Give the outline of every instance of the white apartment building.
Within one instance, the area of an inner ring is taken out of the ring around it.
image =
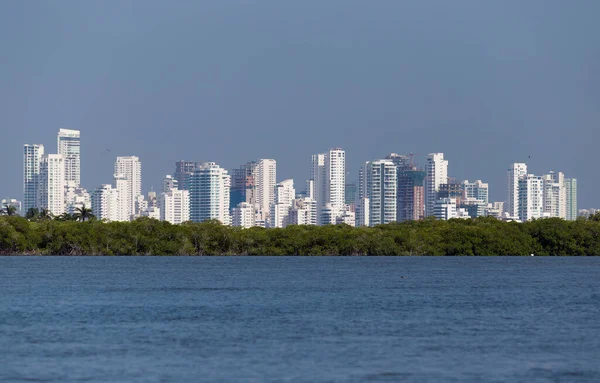
[[[169,222],[173,224],[180,224],[190,220],[190,207],[189,190],[178,190],[177,188],[173,188],[168,191],[161,194],[160,203],[160,220]]]
[[[80,131],[78,130],[60,129],[57,138],[57,145],[58,153],[64,157],[65,169],[65,181],[66,185],[72,185],[73,187],[77,187],[81,184],[80,173]]]
[[[528,174],[519,179],[519,198],[518,202],[519,210],[519,219],[524,222],[533,219],[544,218],[544,178],[532,174]]]
[[[274,227],[281,228],[286,226],[287,220],[295,195],[294,183],[293,179],[287,179],[275,185],[274,192],[274,202],[271,206],[269,227]]]
[[[24,194],[22,207],[25,215],[31,208],[39,208],[40,186],[40,173],[42,158],[44,155],[44,146],[36,144],[24,144],[23,161],[23,186]]]
[[[39,202],[38,204],[40,209],[47,209],[52,215],[57,216],[66,212],[65,197],[65,179],[64,175],[65,169],[63,156],[58,154],[43,155],[40,167],[40,177]]]
[[[120,187],[118,185],[116,189],[123,190],[127,189],[130,195],[126,197],[122,196],[120,198],[122,208],[126,210],[121,213],[123,217],[128,216],[128,220],[137,215],[136,207],[136,203],[138,196],[142,195],[142,165],[138,157],[134,156],[127,157],[117,157],[114,168],[115,180],[125,180],[127,184]]]
[[[255,226],[255,218],[256,218],[254,206],[251,203],[242,202],[232,209],[232,226],[240,227],[245,228],[250,228]]]
[[[118,191],[109,184],[105,184],[93,191],[91,196],[92,204],[92,210],[97,219],[109,221],[119,221],[120,219],[118,211],[119,208],[118,203]]]
[[[231,179],[226,170],[222,168],[214,162],[207,162],[196,168],[191,177],[190,182],[190,219],[195,222],[202,222],[211,219],[219,220],[223,225],[231,225],[231,217],[229,213],[230,191]]]
[[[520,212],[519,199],[519,180],[527,175],[527,165],[524,163],[513,163],[507,172],[507,198],[505,207],[505,211],[510,218],[515,218],[519,217]]]
[[[578,215],[577,192],[577,178],[564,179],[566,199],[566,220],[576,220]]]
[[[452,198],[442,198],[435,201],[433,215],[436,219],[441,220],[447,220],[455,218],[458,218],[458,213],[456,204],[456,200]]]
[[[124,174],[120,174],[114,176],[114,189],[116,192],[117,198],[116,202],[117,206],[116,211],[116,215],[110,220],[115,221],[126,222],[132,220],[134,215],[136,202],[139,196],[136,196],[136,200],[132,201],[131,184],[130,180]]]
[[[489,186],[487,183],[483,183],[480,179],[473,182],[468,182],[470,181],[466,180],[462,182],[463,192],[463,198],[467,199],[471,199],[479,201],[486,206],[488,204]]]
[[[440,185],[448,183],[448,161],[444,159],[444,153],[430,153],[427,158],[426,165],[426,173],[424,185],[425,212],[425,216],[429,216],[434,215],[434,207],[440,187]]]
[[[274,191],[276,183],[276,161],[273,159],[260,159],[256,161],[256,166],[254,169],[254,174],[257,209],[257,220],[259,220],[267,222],[269,218],[270,206],[275,202]]]
[[[560,172],[558,173],[551,172],[543,176],[544,182],[544,193],[543,212],[545,217],[556,217],[566,219],[566,192],[564,182],[564,174]]]
[[[377,160],[370,162],[366,162],[360,171],[359,180],[359,200],[369,198],[369,216],[368,220],[370,226],[389,223],[396,221],[397,207],[397,171],[396,166],[392,160]],[[361,214],[360,224],[364,224],[364,219],[362,211]]]
[[[317,204],[315,200],[308,197],[302,198],[294,199],[292,203],[292,208],[290,211],[288,218],[288,224],[293,225],[317,225]]]
[[[327,221],[322,221],[318,224],[324,224],[335,223],[337,216],[342,215],[345,208],[345,188],[346,162],[345,151],[340,148],[334,148],[323,154],[316,154],[311,157],[311,178],[309,179],[313,181],[312,187],[308,194],[316,200],[318,217],[328,217],[333,214],[333,221],[323,218]],[[320,211],[327,205],[328,213],[324,214]]]
[[[161,220],[161,208],[160,208],[156,206],[149,206],[139,213],[141,217],[146,217],[157,220]]]

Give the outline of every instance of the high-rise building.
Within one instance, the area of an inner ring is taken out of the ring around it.
[[[425,171],[416,167],[412,162],[411,157],[393,153],[385,158],[392,161],[396,165],[397,173],[397,221],[401,222],[409,220],[418,220],[424,218],[424,189]]]
[[[116,211],[116,215],[110,220],[124,222],[132,220],[134,215],[136,202],[141,195],[136,196],[136,199],[132,201],[131,183],[125,175],[121,174],[114,175],[114,189],[116,192],[117,197],[116,202],[117,206]]]
[[[317,217],[329,217],[329,215],[333,215],[332,219],[334,224],[338,215],[342,215],[345,208],[345,204],[346,165],[345,151],[339,148],[334,148],[323,154],[316,154],[311,157],[311,175],[310,179],[313,180],[313,190],[309,193],[315,197],[317,205]],[[321,211],[327,205],[328,212],[325,216]],[[329,219],[319,222],[319,224],[329,224]]]
[[[368,217],[369,225],[372,226],[394,222],[396,221],[397,207],[397,168],[393,161],[389,160],[378,160],[366,163],[361,170],[359,186],[360,199],[369,198],[368,204],[369,208]],[[359,214],[360,218],[358,223],[365,224],[366,212],[360,211]],[[360,210],[364,206],[358,206]]]
[[[231,179],[226,170],[222,168],[214,162],[208,162],[197,167],[192,175],[190,182],[190,219],[195,222],[201,222],[212,219],[219,220],[223,225],[231,225],[231,217],[229,213],[230,201],[230,187]]]
[[[564,179],[566,199],[566,220],[576,220],[578,215],[577,196],[577,178]]]
[[[58,154],[62,155],[64,159],[65,169],[65,184],[72,187],[77,187],[81,185],[80,172],[80,131],[78,130],[60,129],[57,138],[57,146]]]
[[[255,160],[242,165],[238,168],[232,170],[231,179],[231,195],[230,200],[231,208],[237,207],[242,202],[249,204],[254,210],[257,199],[256,201],[255,176],[255,171],[257,164]]]
[[[428,155],[426,166],[426,173],[424,185],[424,189],[425,193],[424,197],[425,201],[425,215],[429,216],[433,215],[434,211],[435,202],[438,197],[437,193],[439,193],[440,185],[448,183],[448,161],[444,159],[444,153],[432,153]]]
[[[519,196],[518,204],[519,208],[519,219],[524,222],[533,219],[538,219],[544,217],[544,181],[543,177],[532,175],[534,174],[527,174],[520,178],[518,183],[519,189],[518,188]]]
[[[461,183],[462,189],[462,198],[460,202],[460,208],[466,209],[466,210],[472,218],[485,216],[488,208],[488,200],[489,188],[487,183],[484,183],[480,180],[473,182],[466,180]]]
[[[257,219],[266,222],[268,221],[270,212],[270,207],[274,202],[275,198],[274,194],[274,190],[276,183],[276,161],[273,159],[260,159],[256,162],[255,175],[254,179],[255,181],[257,211]]]
[[[524,177],[527,173],[527,165],[524,163],[513,163],[507,172],[507,199],[505,207],[505,211],[510,218],[515,218],[519,217],[520,212],[519,199],[519,180]]]
[[[294,179],[288,179],[278,183],[275,187],[275,195],[274,202],[271,206],[270,219],[270,227],[276,227],[281,228],[287,226],[287,219],[292,206],[292,202],[295,198]]]
[[[119,208],[118,203],[118,191],[109,184],[105,184],[94,190],[91,195],[92,211],[96,218],[100,220],[113,221],[120,221],[118,212]]]
[[[42,158],[44,155],[44,146],[37,144],[24,144],[23,163],[23,183],[24,187],[23,206],[23,211],[25,215],[31,208],[39,208],[40,186],[40,173]]]
[[[180,224],[190,220],[190,207],[189,190],[179,190],[175,187],[163,192],[160,199],[160,220],[169,222],[173,224]]]
[[[178,182],[178,188],[181,190],[189,190],[189,181],[192,174],[195,168],[201,164],[200,162],[180,160],[175,163],[176,167],[174,175],[174,179]]]
[[[38,205],[39,208],[48,210],[52,215],[57,216],[66,212],[65,195],[65,168],[64,157],[59,154],[49,154],[43,156],[40,168],[39,202]]]
[[[121,182],[118,183],[122,186],[116,185],[121,195],[126,188],[129,194],[127,197],[121,196],[120,199],[120,207],[125,210],[121,213],[123,217],[130,217],[128,220],[139,214],[136,210],[136,201],[138,200],[138,196],[142,195],[142,166],[138,157],[134,156],[130,156],[128,157],[117,157],[114,168],[115,179],[121,181],[126,181],[126,185]]]
[[[551,172],[543,176],[544,182],[544,196],[543,209],[544,217],[556,217],[566,219],[566,194],[564,182],[564,174],[561,172]]]

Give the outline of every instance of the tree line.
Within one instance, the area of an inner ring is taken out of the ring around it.
[[[600,214],[572,221],[555,218],[540,219],[523,223],[504,222],[491,217],[442,221],[429,218],[424,220],[356,228],[345,225],[313,226],[289,226],[285,228],[266,229],[257,227],[248,229],[224,226],[217,221],[176,225],[143,217],[132,222],[104,222],[94,219],[87,211],[85,218],[80,216],[72,219],[52,219],[42,214],[28,218],[5,214],[0,217],[0,254],[7,255],[35,254],[46,255],[419,255],[600,255]]]

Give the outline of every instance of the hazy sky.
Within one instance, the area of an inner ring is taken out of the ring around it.
[[[22,144],[43,143],[48,153],[56,152],[56,133],[60,127],[82,130],[82,182],[88,190],[112,181],[112,166],[117,155],[138,155],[143,163],[143,188],[159,187],[162,176],[173,172],[175,159],[213,161],[229,169],[256,158],[275,158],[278,162],[278,181],[292,176],[300,190],[309,174],[309,156],[335,146],[346,149],[350,179],[355,179],[361,162],[389,154],[413,152],[421,165],[429,152],[445,152],[452,178],[489,181],[491,200],[505,200],[506,169],[511,162],[528,161],[531,173],[540,174],[554,170],[579,179],[580,207],[599,207],[600,174],[597,157],[600,131],[600,0],[433,1],[377,0],[228,1],[224,0],[128,1],[124,0],[84,1],[0,0],[0,162],[4,173],[0,183],[0,196],[22,197]]]

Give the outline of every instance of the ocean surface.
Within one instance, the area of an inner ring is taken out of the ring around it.
[[[484,257],[145,257],[0,257],[0,382],[198,382],[203,381],[288,382],[600,382],[600,258]]]

